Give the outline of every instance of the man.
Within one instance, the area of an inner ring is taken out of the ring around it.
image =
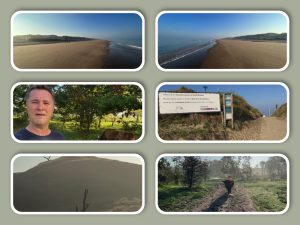
[[[228,195],[230,196],[232,195],[231,192],[233,185],[234,187],[234,182],[232,178],[232,176],[228,176],[226,180],[223,181],[224,184],[227,190]]]
[[[49,128],[49,123],[53,115],[55,104],[54,96],[50,88],[44,85],[37,85],[29,88],[25,96],[26,108],[28,116],[29,122],[28,126],[15,133],[15,137],[20,140],[62,140],[64,139],[63,135],[50,129]]]

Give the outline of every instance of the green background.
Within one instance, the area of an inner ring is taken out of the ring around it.
[[[299,115],[300,106],[296,96],[300,96],[300,74],[299,53],[300,27],[297,23],[300,19],[299,7],[300,3],[296,0],[254,0],[250,1],[242,0],[154,0],[150,1],[142,0],[56,0],[37,1],[33,0],[10,0],[1,4],[0,10],[1,46],[0,68],[1,74],[0,90],[1,102],[0,116],[1,152],[0,162],[1,166],[0,217],[3,224],[68,224],[127,224],[174,224],[212,224],[221,223],[225,225],[230,224],[281,224],[289,224],[296,223],[300,207],[298,202],[300,183],[297,174],[300,169],[300,164],[296,161],[300,156],[298,135]],[[13,84],[21,81],[135,81],[140,83],[145,87],[146,113],[146,131],[144,139],[140,143],[134,144],[19,144],[13,141],[10,135],[10,90]],[[199,81],[203,82],[216,81],[281,81],[288,85],[291,91],[290,106],[290,137],[285,143],[279,144],[162,144],[155,138],[155,117],[154,112],[155,104],[155,87],[163,81]],[[132,153],[139,153],[145,160],[146,166],[146,176],[145,209],[138,215],[131,216],[125,215],[114,216],[86,215],[77,216],[63,215],[17,215],[10,209],[10,162],[13,156],[18,153]],[[188,215],[162,215],[155,209],[155,160],[161,153],[283,153],[290,159],[291,169],[290,209],[282,215]],[[146,47],[145,66],[138,72],[16,72],[10,64],[10,18],[17,10],[138,10],[145,16]],[[290,66],[282,72],[164,72],[158,70],[155,64],[155,17],[162,10],[283,10],[290,16]]]

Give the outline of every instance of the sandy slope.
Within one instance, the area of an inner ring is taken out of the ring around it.
[[[225,39],[217,40],[217,44],[213,48],[209,50],[207,58],[201,63],[201,68],[206,69],[279,69],[285,66],[287,59],[287,44],[282,42],[260,41],[229,40]]]
[[[104,64],[104,60],[108,50],[107,49],[109,42],[101,40],[95,40],[91,41],[84,41],[64,43],[47,44],[31,45],[21,46],[17,46],[13,48],[13,57],[14,63],[18,68],[23,69],[93,69],[102,68]]]
[[[53,211],[57,212],[62,211],[74,212],[77,205],[79,211],[82,207],[84,189],[88,189],[87,203],[89,204],[87,211],[93,211],[97,212],[106,211],[136,211],[141,207],[142,191],[142,169],[141,165],[107,159],[92,157],[66,157],[68,156],[44,162],[25,172],[19,173],[15,173],[13,179],[13,200],[15,208],[20,211],[40,211],[42,212]]]

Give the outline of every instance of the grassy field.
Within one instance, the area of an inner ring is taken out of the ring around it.
[[[97,140],[104,130],[107,129],[125,130],[134,133],[137,140],[141,136],[142,130],[142,122],[137,122],[133,120],[125,118],[122,123],[113,123],[109,121],[101,120],[101,124],[99,129],[98,122],[93,123],[90,128],[89,132],[79,131],[79,124],[74,121],[69,121],[64,123],[58,120],[50,120],[50,128],[64,135],[65,140]],[[27,126],[27,121],[22,121],[14,118],[14,133],[23,128]]]
[[[160,209],[164,211],[169,211],[173,212],[180,211],[190,211],[200,203],[202,198],[210,191],[216,188],[219,181],[209,181],[196,186],[192,189],[188,189],[187,187],[180,185],[165,185],[158,187],[158,204]]]
[[[260,181],[256,182],[246,182],[241,184],[251,193],[253,202],[254,202],[257,211],[264,212],[279,212],[285,209],[287,202],[287,185],[286,181]]]

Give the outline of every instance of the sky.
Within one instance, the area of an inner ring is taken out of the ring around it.
[[[251,156],[251,161],[250,159],[251,167],[254,167],[262,161],[266,161],[271,157],[269,156]],[[200,156],[202,160],[212,161],[215,160],[219,160],[224,156]],[[169,162],[172,162],[172,158],[174,157],[166,157]],[[239,155],[242,156],[250,156],[248,155]]]
[[[207,86],[207,92],[232,92],[241,96],[246,99],[249,104],[256,108],[262,113],[267,116],[269,116],[269,110],[270,108],[270,113],[274,112],[276,108],[276,104],[280,106],[287,102],[287,93],[284,87],[280,85],[208,85],[204,84],[198,85],[189,85],[181,84],[179,85],[165,85],[160,88],[159,91],[169,91],[178,89],[183,86],[190,89],[194,90],[196,92],[204,92],[204,86]]]
[[[13,167],[13,171],[14,173],[19,172],[23,172],[28,170],[29,169],[34,167],[40,163],[43,162],[48,161],[44,158],[43,157],[45,156],[46,157],[51,156],[46,154],[44,156],[42,155],[40,156],[21,156],[15,159]],[[123,156],[115,156],[111,155],[113,156],[107,156],[97,157],[100,158],[104,158],[121,161],[137,164],[142,165],[142,162],[139,157],[127,155]],[[53,156],[52,155],[51,160],[53,160],[60,157],[58,156]]]
[[[20,13],[15,16],[13,23],[13,29],[12,31],[13,35],[42,34],[40,35],[77,36],[91,38],[111,40],[121,38],[142,38],[142,21],[139,15],[132,13]]]
[[[272,32],[279,33],[287,32],[287,24],[288,22],[283,14],[277,13],[167,13],[159,16],[158,29],[159,37],[196,38],[209,38],[216,39],[221,38],[255,34]]]

